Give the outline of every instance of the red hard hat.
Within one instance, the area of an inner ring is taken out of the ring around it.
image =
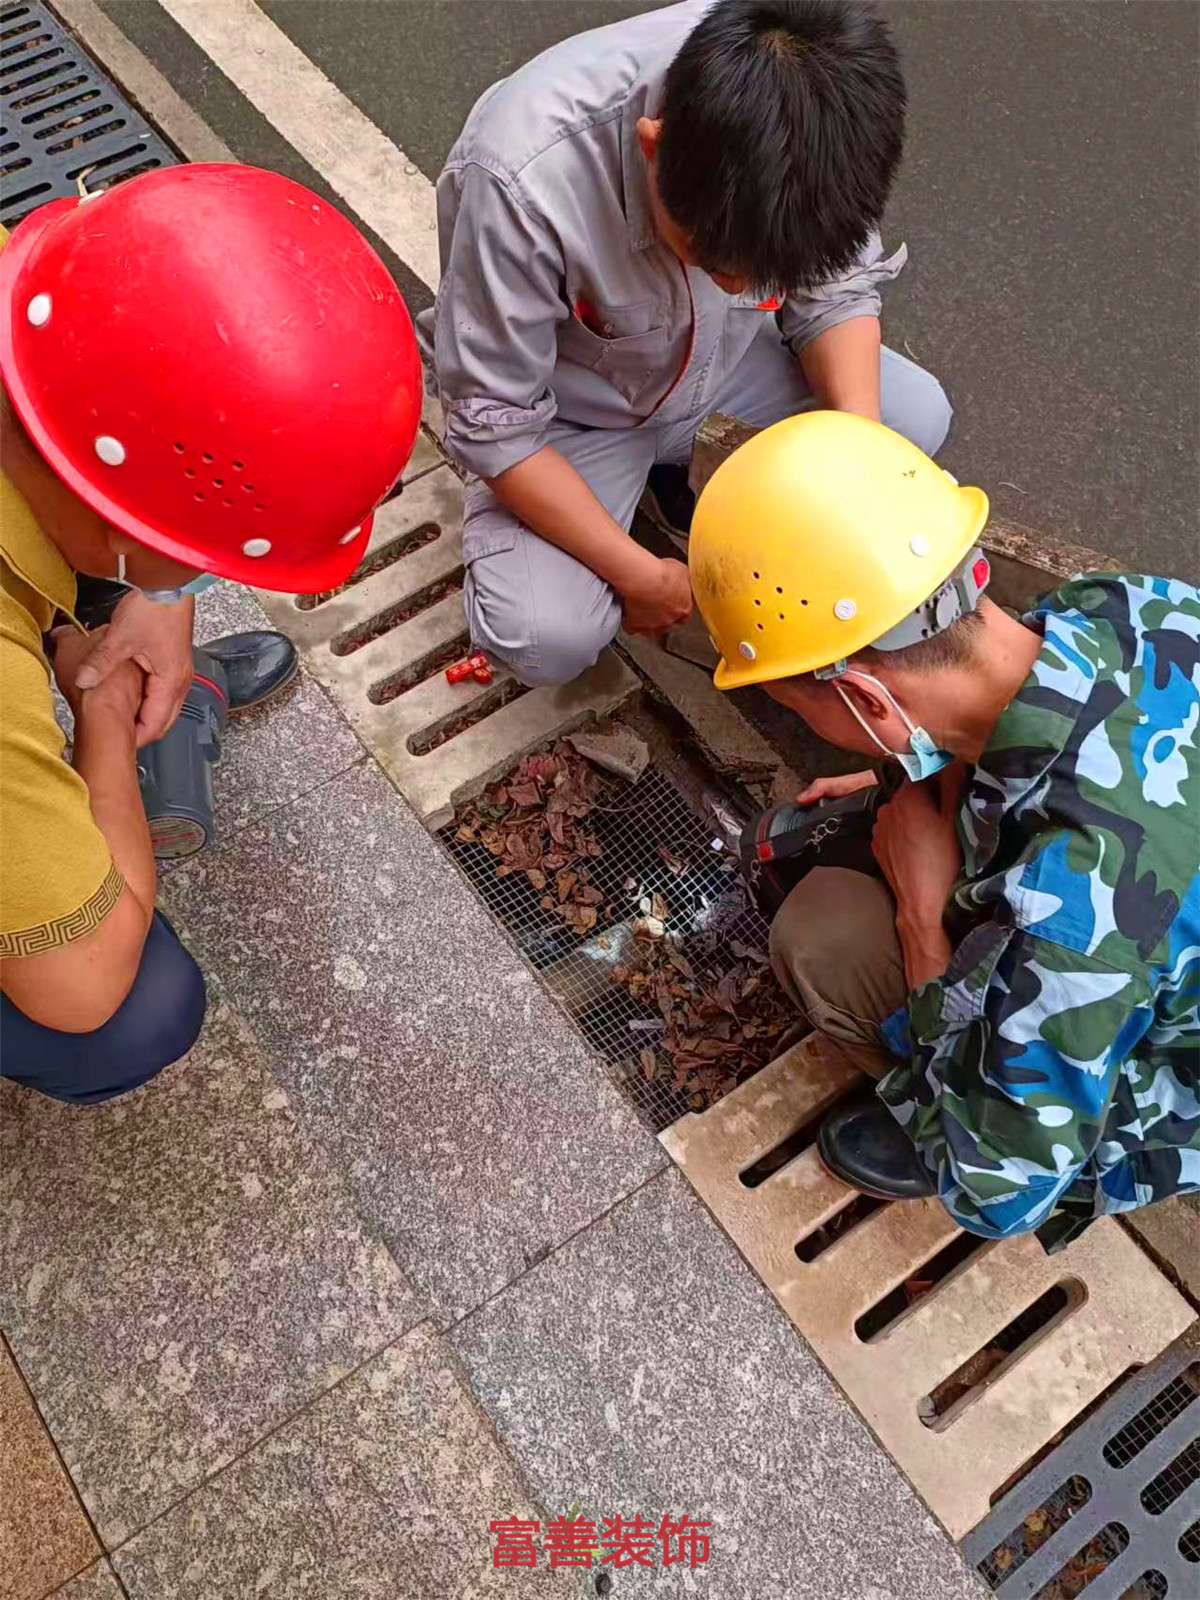
[[[394,485],[411,452],[421,411],[420,366],[409,312],[385,266],[351,223],[317,196],[280,175],[240,165],[196,164],[149,172],[90,198],[49,203],[25,219],[0,254],[0,371],[16,411],[48,464],[90,507],[124,533],[184,564],[268,589],[313,593],[342,583],[364,556],[373,509]]]

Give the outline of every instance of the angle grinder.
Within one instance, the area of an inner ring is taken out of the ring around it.
[[[223,664],[197,647],[194,651],[194,677],[180,714],[166,736],[139,751],[138,779],[155,855],[159,859],[183,859],[200,851],[215,835],[212,771],[221,757],[221,743],[228,711],[228,687]]]
[[[727,800],[708,800],[709,815],[718,823],[726,847],[739,858],[741,870],[760,910],[769,920],[776,914],[793,888],[816,866],[850,866],[861,870],[869,849],[869,840],[878,807],[890,794],[890,786],[880,783],[842,797],[823,799],[807,806],[790,800],[742,818],[734,814]]]

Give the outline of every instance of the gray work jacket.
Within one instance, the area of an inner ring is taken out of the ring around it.
[[[708,411],[766,316],[778,308],[755,293],[728,297],[703,271],[683,266],[654,230],[647,167],[636,138],[638,118],[658,115],[665,71],[711,0],[687,1],[569,39],[544,53],[486,92],[473,109],[437,183],[441,281],[435,306],[417,320],[422,354],[435,379],[446,415],[448,448],[465,469],[490,479],[542,447],[555,420],[612,429],[678,421]],[[790,297],[777,309],[783,337],[797,355],[816,335],[845,320],[879,313],[878,285],[897,276],[907,256],[903,246],[886,260],[876,234],[851,270],[819,287]]]

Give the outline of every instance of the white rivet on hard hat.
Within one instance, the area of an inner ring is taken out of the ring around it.
[[[361,524],[351,529],[339,541],[341,545],[346,545],[352,542],[361,532]]]
[[[919,557],[926,557],[929,553],[929,540],[924,534],[915,534],[910,541],[910,549],[913,555]]]
[[[124,445],[115,437],[103,435],[97,437],[94,442],[95,453],[103,463],[113,466],[118,466],[124,463],[126,459],[126,451]]]
[[[255,538],[247,541],[242,545],[242,553],[248,557],[260,557],[266,555],[271,549],[271,541],[261,538]]]
[[[754,661],[756,658],[756,651],[754,646],[748,641],[741,641],[738,646],[739,652],[743,657],[749,661]]]
[[[849,598],[838,599],[833,608],[835,617],[839,620],[846,621],[851,619],[856,615],[857,609],[855,601]]]
[[[42,292],[33,296],[29,302],[27,309],[27,318],[30,324],[35,327],[42,327],[49,321],[52,309],[52,299],[49,293]]]

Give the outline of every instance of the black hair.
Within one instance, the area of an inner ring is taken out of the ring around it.
[[[666,74],[656,166],[659,195],[671,219],[687,233],[698,266],[739,277],[767,293],[785,293],[821,283],[849,267],[881,219],[902,151],[906,94],[899,57],[879,8],[868,0],[718,0],[691,33]]]
[[[948,627],[930,637],[896,650],[879,650],[871,647],[855,652],[854,662],[867,666],[891,666],[900,670],[924,673],[951,667],[964,667],[973,664],[979,633],[986,621],[977,607],[958,618]]]

